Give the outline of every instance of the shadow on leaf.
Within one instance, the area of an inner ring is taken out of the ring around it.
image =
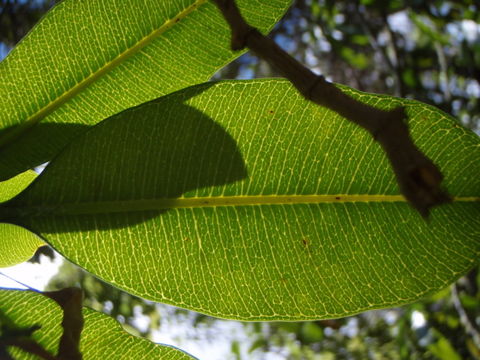
[[[171,95],[123,112],[110,118],[95,126],[65,149],[25,191],[7,203],[2,210],[3,219],[26,227],[39,234],[57,233],[86,230],[120,228],[144,221],[167,210],[173,200],[188,192],[208,187],[225,185],[247,177],[247,171],[235,140],[219,125],[207,115],[184,103],[193,94]]]
[[[0,150],[0,181],[5,181],[25,171],[33,168],[51,160],[65,145],[86,131],[90,126],[80,124],[58,123],[40,123],[28,131],[20,138],[16,140],[7,147]],[[5,133],[10,131],[15,127],[11,127],[0,131],[0,138]]]

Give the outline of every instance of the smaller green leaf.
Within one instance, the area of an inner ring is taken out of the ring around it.
[[[319,325],[314,322],[305,322],[302,327],[301,332],[303,339],[304,342],[311,344],[311,343],[320,342],[323,338],[323,330]]]
[[[12,198],[21,192],[37,177],[37,173],[33,171],[29,170],[18,175],[6,181],[0,182],[0,202],[4,202]]]
[[[434,343],[427,346],[428,350],[438,359],[443,360],[461,360],[462,358],[454,348],[448,339],[444,337],[441,333],[436,330],[433,332],[439,337],[438,341]]]
[[[111,359],[150,359],[185,360],[194,358],[178,349],[169,346],[156,344],[145,339],[139,338],[129,334],[122,329],[120,324],[108,316],[87,308],[83,308],[84,324],[80,345],[84,360]],[[0,290],[0,311],[18,327],[25,328],[40,324],[41,328],[33,333],[32,338],[52,354],[57,354],[58,346],[62,331],[62,324],[63,312],[61,308],[56,302],[40,293],[30,291],[12,290]],[[10,349],[15,359],[22,360],[32,357],[16,349]]]
[[[27,230],[19,226],[6,223],[0,223],[0,268],[12,266],[26,261],[32,257],[37,249],[45,244],[38,236]]]
[[[351,37],[351,42],[354,44],[362,46],[365,46],[369,45],[370,40],[369,40],[368,36],[364,35],[356,34]]]
[[[362,70],[367,68],[369,65],[369,60],[365,55],[365,54],[355,52],[352,48],[346,47],[342,47],[341,51],[341,55],[343,58],[345,60],[351,65],[357,68]]]
[[[39,246],[46,245],[38,236],[23,228],[12,224],[0,223],[0,268],[12,266],[23,262],[31,258]],[[36,178],[37,174],[33,171],[27,171],[11,179],[0,183],[0,202],[6,201],[14,197],[24,189]]]

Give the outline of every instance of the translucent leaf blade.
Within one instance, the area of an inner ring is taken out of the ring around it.
[[[135,337],[123,330],[120,324],[113,318],[88,308],[83,307],[84,324],[80,344],[80,349],[85,360],[92,359],[123,359],[127,356],[132,359],[155,359],[184,360],[195,358],[173,347],[154,343],[142,338]],[[0,311],[19,327],[29,327],[40,324],[41,328],[33,333],[33,338],[53,355],[58,351],[58,343],[62,333],[62,309],[54,301],[39,293],[29,291],[11,290],[0,290]],[[34,357],[16,351],[14,359],[30,359]]]
[[[254,81],[207,84],[184,90],[123,113],[98,125],[64,151],[25,192],[5,205],[2,215],[17,214],[11,219],[41,234],[60,252],[89,271],[117,286],[142,297],[222,317],[249,320],[299,320],[329,318],[351,315],[365,310],[404,304],[441,289],[466,272],[478,262],[480,251],[480,178],[480,140],[475,134],[459,126],[455,120],[426,104],[343,89],[371,104],[385,108],[405,104],[414,140],[439,166],[445,175],[445,185],[455,201],[451,204],[435,209],[429,222],[425,222],[400,196],[393,174],[383,153],[367,133],[332,112],[307,102],[286,82],[281,80]]]
[[[215,72],[240,54],[229,50],[229,29],[212,3],[205,0],[132,0],[126,5],[120,0],[88,1],[67,0],[56,5],[16,48],[0,64],[0,107],[2,111],[0,122],[0,181],[48,160],[87,126],[94,124],[120,111],[188,86],[207,81]],[[268,31],[282,15],[291,2],[286,0],[262,1],[244,0],[239,2],[248,19],[262,31]],[[40,121],[48,125],[34,128],[18,139],[17,135]]]
[[[39,247],[45,244],[38,236],[23,228],[12,224],[0,223],[0,268],[12,266],[24,262],[31,258]],[[7,201],[15,196],[23,190],[36,178],[37,174],[32,171],[28,171],[6,181],[0,183],[0,202]]]

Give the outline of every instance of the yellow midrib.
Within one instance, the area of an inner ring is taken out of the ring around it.
[[[290,205],[311,204],[334,203],[355,203],[374,202],[379,203],[406,202],[405,198],[401,195],[346,195],[340,194],[338,195],[266,195],[244,196],[232,196],[177,198],[107,201],[64,204],[41,209],[37,208],[37,215],[53,213],[57,215],[74,215],[131,212],[160,210],[186,208],[226,207],[245,206],[272,205]],[[458,197],[453,199],[456,202],[469,202],[480,201],[480,197]]]
[[[207,0],[196,0],[194,3],[186,8],[171,19],[166,21],[163,25],[141,39],[134,45],[118,55],[118,56],[105,64],[95,72],[94,72],[36,112],[24,121],[0,138],[0,148],[13,142],[18,136],[64,104],[75,96],[106,73],[111,70],[130,57],[138,52],[158,37],[200,6],[207,2]]]

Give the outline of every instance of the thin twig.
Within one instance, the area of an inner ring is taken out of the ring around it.
[[[232,32],[231,46],[233,50],[240,50],[247,47],[280,71],[297,89],[306,99],[333,110],[342,116],[367,130],[382,147],[389,159],[396,176],[401,192],[414,208],[418,210],[422,216],[427,217],[431,207],[451,201],[449,195],[442,190],[440,186],[443,176],[434,163],[417,148],[410,137],[406,119],[405,109],[401,107],[387,111],[378,109],[358,101],[345,94],[333,84],[325,80],[324,76],[318,76],[305,67],[275,44],[275,42],[263,35],[245,21],[233,0],[214,0],[217,6],[230,27]]]
[[[35,292],[39,293],[41,292],[31,287],[26,284],[19,281],[20,280],[15,279],[8,275],[0,271],[0,276],[2,276],[14,282],[15,282],[29,290]],[[4,289],[2,288],[0,287],[0,289]]]
[[[471,337],[476,347],[480,350],[480,334],[477,330],[474,324],[470,319],[468,315],[462,305],[459,297],[457,287],[454,282],[451,289],[451,295],[453,302],[455,308],[459,315],[460,321],[466,331]]]
[[[373,50],[380,55],[388,70],[393,76],[395,80],[395,96],[404,96],[403,86],[399,69],[398,52],[394,35],[390,28],[385,15],[382,16],[383,24],[387,32],[389,41],[393,52],[393,56],[394,64],[390,58],[385,47],[380,46],[369,24],[369,20],[365,18],[365,9],[357,4],[356,5],[356,14],[363,31],[367,34],[370,44]]]
[[[23,337],[1,341],[0,342],[0,347],[4,347],[11,346],[21,349],[25,352],[44,360],[58,360],[57,358],[44,349],[42,345],[38,344],[35,340]]]
[[[388,21],[387,16],[383,10],[382,13],[382,19],[386,31],[388,36],[388,40],[390,44],[392,52],[393,64],[391,60],[391,65],[393,66],[392,71],[394,75],[395,81],[396,83],[397,95],[402,97],[405,96],[405,87],[403,83],[402,76],[402,66],[400,62],[399,50],[397,44],[397,37],[390,27],[390,25]],[[388,59],[388,54],[386,54],[386,55]]]

